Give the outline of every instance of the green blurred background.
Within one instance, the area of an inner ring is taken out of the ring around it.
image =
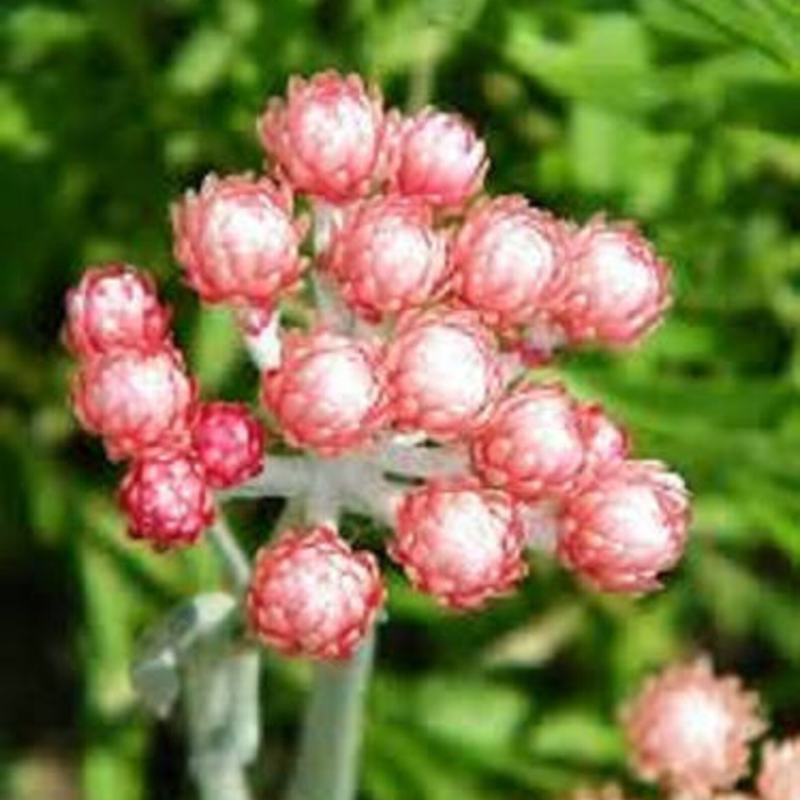
[[[599,210],[638,218],[676,267],[678,299],[668,324],[641,350],[626,356],[571,355],[563,370],[577,392],[602,398],[633,430],[638,453],[665,459],[686,475],[697,497],[691,553],[663,593],[638,602],[594,596],[544,562],[519,596],[475,618],[444,616],[393,577],[391,622],[384,628],[368,723],[363,797],[378,800],[512,800],[552,796],[577,783],[622,774],[624,758],[614,711],[645,673],[678,656],[707,648],[720,665],[740,672],[763,693],[779,733],[800,730],[800,192],[800,4],[795,0],[229,0],[86,0],[82,3],[4,0],[0,14],[0,168],[3,271],[0,277],[0,445],[2,652],[0,659],[0,797],[12,800],[148,800],[191,797],[179,723],[155,723],[135,706],[126,669],[135,636],[180,597],[215,585],[218,576],[205,548],[164,559],[127,543],[111,500],[116,474],[95,443],[78,433],[63,399],[69,367],[57,340],[64,291],[87,263],[120,258],[154,270],[177,309],[179,336],[210,395],[253,397],[255,382],[224,315],[203,313],[181,285],[169,254],[167,203],[210,170],[238,171],[260,165],[253,120],[268,95],[282,90],[288,75],[333,66],[361,71],[381,83],[391,101],[402,105],[413,92],[472,116],[488,139],[494,165],[489,186],[496,192],[520,191],[556,211],[582,219]],[[264,694],[265,744],[254,775],[262,797],[273,797],[289,766],[307,667],[267,657]],[[234,518],[251,550],[265,535],[277,509],[263,502],[234,508]]]

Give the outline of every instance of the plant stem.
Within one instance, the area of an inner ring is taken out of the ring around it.
[[[238,594],[244,592],[248,585],[250,577],[250,568],[248,559],[235,537],[219,512],[217,520],[207,532],[207,537],[215,551],[223,567],[227,572],[230,579]]]
[[[321,663],[315,667],[314,685],[306,712],[295,774],[287,800],[353,800],[357,794],[359,757],[362,735],[362,721],[365,698],[374,658],[376,632],[373,628],[351,660],[343,663]]]

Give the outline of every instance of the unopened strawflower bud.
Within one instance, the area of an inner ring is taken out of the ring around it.
[[[315,75],[307,80],[297,77],[290,79],[287,98],[272,98],[258,124],[262,145],[279,170],[292,184],[295,190],[336,203],[348,201],[367,194],[375,175],[384,142],[384,117],[380,95],[374,87],[367,89],[358,75],[342,76],[332,70]]]
[[[84,274],[78,286],[68,291],[66,303],[67,314],[64,331],[65,341],[71,352],[78,357],[89,357],[114,351],[127,349],[150,352],[161,348],[168,341],[170,313],[159,301],[154,284],[150,276],[124,264],[111,264],[106,266],[89,268]]]
[[[538,314],[553,306],[564,283],[567,264],[568,229],[566,225],[547,212],[530,207],[525,199],[519,196],[504,196],[484,203],[471,211],[456,238],[453,250],[455,289],[462,302],[479,311],[487,323],[503,328],[529,322]]]
[[[688,495],[683,480],[656,461],[621,461],[601,473],[596,480],[564,501],[559,533],[558,554],[564,564],[604,592],[639,593],[651,591],[659,587],[659,574],[675,566],[684,551],[689,519]]]
[[[128,518],[129,533],[132,538],[145,540],[158,550],[162,550],[194,544],[202,533],[214,520],[213,498],[208,488],[202,467],[194,457],[181,454],[168,454],[134,462],[123,480],[119,495],[120,506]]]
[[[479,476],[490,485],[505,489],[520,498],[529,501],[568,492],[586,471],[590,463],[590,448],[601,436],[597,436],[598,411],[595,407],[585,408],[577,403],[560,384],[526,385],[513,391],[498,402],[488,423],[477,432],[471,443],[472,464]],[[598,457],[606,457],[609,446],[604,442],[597,441]]]
[[[262,398],[266,408],[277,418],[286,439],[295,446],[314,450],[323,455],[330,456],[366,443],[386,422],[386,400],[383,374],[377,353],[369,343],[322,330],[308,334],[295,333],[285,336],[281,363],[276,369],[264,373]]]
[[[567,285],[558,307],[558,321],[572,341],[594,341],[611,346],[632,345],[658,324],[670,302],[670,268],[657,255],[650,244],[632,224],[607,224],[603,219],[595,219],[574,235],[572,246],[573,256],[567,279]]]
[[[196,402],[196,387],[185,371],[181,358],[174,348],[169,347],[150,354],[143,354],[136,351],[123,351],[93,358],[83,363],[72,383],[72,400],[75,413],[85,429],[102,437],[109,457],[114,460],[135,456],[139,457],[184,446],[188,443],[190,418]]]
[[[331,527],[320,526],[308,529],[295,529],[284,532],[277,541],[264,546],[257,555],[247,600],[247,609],[250,628],[263,643],[288,656],[303,656],[325,660],[338,660],[350,658],[371,628],[385,600],[385,592],[376,557],[367,551],[355,552]]]
[[[268,307],[277,301],[281,292],[297,282],[304,265],[298,251],[305,230],[303,224],[292,219],[292,194],[265,178],[256,179],[247,175],[237,175],[221,178],[211,175],[204,180],[199,193],[189,191],[182,201],[174,205],[172,212],[175,257],[185,269],[187,282],[208,303],[237,303]]]
[[[485,421],[501,389],[500,367],[494,340],[473,312],[458,311],[412,314],[402,319],[387,350],[387,365],[392,417],[396,428],[402,431],[420,431],[435,439],[443,440],[466,436]]]
[[[390,191],[411,197],[415,197],[435,205],[450,209],[458,208],[481,190],[488,165],[485,144],[476,134],[472,126],[461,115],[442,112],[427,108],[413,116],[395,121],[389,152],[388,178]]]
[[[436,294],[447,275],[447,255],[444,234],[433,230],[433,215],[429,207],[414,199],[383,197],[367,201],[351,210],[335,235],[325,265],[339,282],[344,299],[356,310],[368,319],[376,320],[386,313],[395,313],[421,305]]]
[[[503,491],[483,488],[473,479],[458,478],[446,480],[432,480],[404,496],[397,510],[395,535],[388,545],[389,555],[402,566],[415,588],[431,595],[442,605],[455,609],[471,609],[479,607],[492,598],[509,593],[513,587],[527,572],[525,557],[525,532],[514,501]]]
[[[736,677],[716,677],[705,659],[690,664],[672,667],[646,682],[641,692],[624,712],[623,718],[635,768],[644,779],[660,783],[670,791],[705,798],[714,792],[728,790],[745,774],[748,764],[750,742],[762,732],[764,725],[758,711],[758,697],[744,690]]]
[[[201,404],[192,426],[192,440],[195,452],[205,471],[207,482],[212,488],[223,489],[237,485],[256,475],[262,469],[264,458],[265,435],[263,427],[244,403],[216,401]]]
[[[800,796],[800,737],[789,741],[767,743],[764,748],[761,768],[757,783],[759,793],[761,800],[798,800]]]

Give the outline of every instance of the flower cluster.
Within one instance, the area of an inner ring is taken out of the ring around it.
[[[767,742],[762,746],[759,770],[751,775],[751,748],[754,741],[765,732],[767,725],[760,711],[760,699],[755,693],[746,691],[736,676],[717,676],[707,658],[701,658],[692,662],[674,665],[646,681],[639,693],[623,710],[622,719],[628,743],[630,761],[638,778],[658,785],[667,796],[722,800],[794,800],[800,797],[800,739]],[[624,794],[613,786],[598,790],[583,789],[574,796],[575,800],[605,800],[612,797],[623,798]],[[739,791],[739,784],[749,777],[753,791]]]
[[[211,489],[301,497],[308,511],[307,526],[281,535],[258,553],[248,600],[250,627],[264,642],[286,653],[332,658],[348,658],[372,623],[386,593],[373,555],[352,550],[338,529],[345,508],[373,515],[394,529],[386,549],[416,587],[451,609],[472,609],[510,591],[527,572],[529,548],[548,549],[568,568],[600,590],[636,594],[654,590],[683,553],[690,510],[684,482],[658,462],[631,459],[627,434],[597,404],[578,400],[559,382],[537,380],[530,368],[552,359],[558,348],[587,345],[621,348],[639,342],[661,319],[670,299],[668,267],[634,225],[595,218],[584,225],[560,218],[518,196],[488,197],[483,188],[489,164],[485,144],[462,116],[429,108],[408,117],[385,107],[379,92],[356,77],[327,72],[290,82],[287,96],[270,100],[256,127],[268,161],[264,175],[211,176],[172,207],[174,254],[188,283],[206,303],[229,306],[260,375],[260,399],[277,441],[300,452],[289,457],[270,454],[262,466],[265,438],[260,424],[242,404],[197,401],[197,390],[169,333],[169,312],[160,304],[150,280],[128,266],[91,269],[68,299],[66,342],[81,362],[74,384],[74,408],[85,428],[103,437],[110,457],[133,460],[120,495],[134,535],[162,548],[193,542],[215,514]],[[281,304],[294,293],[308,310],[306,326],[290,327],[281,320]]]

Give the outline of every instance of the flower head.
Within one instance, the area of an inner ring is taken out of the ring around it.
[[[388,347],[386,360],[393,422],[400,431],[420,431],[435,439],[446,440],[467,435],[485,421],[501,389],[500,369],[495,346],[491,336],[471,312],[446,311],[441,313],[411,314],[401,320]]]
[[[72,400],[76,415],[87,430],[103,437],[109,457],[115,460],[130,457],[139,457],[182,447],[188,443],[190,423],[196,400],[196,387],[185,371],[182,360],[175,349],[166,347],[154,353],[144,354],[137,351],[122,351],[90,359],[82,364],[73,381]]]
[[[262,145],[282,174],[292,183],[296,190],[336,203],[346,202],[362,196],[368,191],[376,173],[384,142],[384,119],[380,94],[373,88],[367,89],[358,75],[342,76],[332,70],[314,75],[311,79],[293,78],[289,81],[288,98],[272,98],[258,124]]]
[[[632,224],[608,224],[602,219],[595,219],[574,235],[572,246],[573,255],[566,279],[566,286],[557,310],[558,321],[572,342],[595,341],[611,346],[623,346],[635,343],[658,324],[670,302],[670,269]]]
[[[194,544],[205,529],[214,521],[213,498],[207,486],[202,466],[192,456],[180,454],[167,454],[161,456],[139,460],[133,463],[122,482],[119,495],[120,505],[128,520],[129,533],[132,538],[146,540],[158,551]]]
[[[380,197],[365,202],[352,209],[336,233],[325,265],[339,282],[344,299],[364,317],[377,320],[385,313],[395,313],[419,306],[435,296],[447,276],[448,264],[444,234],[433,230],[433,216],[430,208],[413,199]]]
[[[286,655],[300,655],[323,660],[337,660],[350,658],[374,623],[385,599],[385,591],[375,557],[366,551],[355,552],[331,527],[320,526],[308,529],[294,529],[284,532],[277,541],[262,548],[257,555],[247,600],[247,612],[251,630],[265,644]]]
[[[564,284],[568,255],[568,227],[547,212],[531,207],[524,198],[517,196],[501,196],[478,206],[469,213],[455,240],[453,251],[456,293],[464,304],[478,311],[487,322],[502,329],[528,322],[554,304]]]
[[[674,567],[684,551],[689,519],[688,493],[680,477],[667,471],[658,461],[620,461],[604,472],[592,483],[564,500],[559,534],[558,553],[563,563],[604,592],[641,593],[659,588],[659,574]]]
[[[91,267],[84,273],[78,286],[68,292],[66,304],[67,312],[64,333],[66,343],[71,352],[78,357],[90,357],[118,350],[136,350],[146,353],[160,349],[169,341],[170,310],[161,305],[153,282],[149,275],[124,264],[110,264],[100,267]]]
[[[195,452],[205,471],[208,484],[216,489],[228,488],[239,484],[256,475],[262,469],[264,458],[265,435],[263,427],[244,403],[216,401],[201,404],[192,426],[192,441]]]
[[[370,344],[342,335],[320,330],[310,334],[294,333],[285,338],[281,364],[275,369],[264,372],[262,382],[262,398],[266,407],[277,419],[287,440],[298,447],[309,448],[323,455],[333,455],[367,443],[386,421],[386,400],[384,378],[378,354]]]
[[[388,547],[389,555],[403,566],[413,585],[421,591],[431,595],[442,605],[455,609],[473,609],[485,604],[489,599],[506,594],[528,572],[524,556],[525,532],[513,500],[505,492],[483,488],[475,481],[465,478],[431,480],[421,487],[407,492],[398,507],[395,534]]]
[[[458,208],[481,190],[488,165],[485,144],[476,134],[472,126],[460,115],[438,111],[432,108],[427,108],[411,117],[395,120],[389,152],[388,182],[390,191],[424,200],[429,203],[446,208]]]
[[[188,192],[182,202],[175,204],[172,211],[175,258],[183,265],[188,283],[209,303],[227,302],[269,307],[276,302],[281,292],[297,282],[303,267],[299,249],[303,234],[303,225],[293,220],[291,194],[265,178],[255,179],[244,174],[221,178],[211,175],[205,179],[199,192]]]
[[[713,792],[730,789],[745,774],[748,764],[750,742],[762,732],[764,726],[758,711],[758,697],[745,691],[736,677],[716,677],[706,659],[694,663],[672,667],[646,682],[642,690],[624,712],[624,723],[636,768],[644,779],[661,783],[669,790],[699,797],[709,797]]]
[[[764,748],[761,769],[757,780],[758,789],[761,800],[798,800],[800,796],[800,738],[781,742],[768,742]]]

